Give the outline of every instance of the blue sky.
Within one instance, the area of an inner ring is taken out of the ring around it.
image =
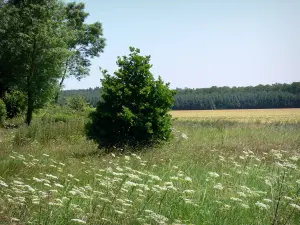
[[[140,48],[142,55],[151,55],[152,71],[155,77],[161,75],[164,81],[170,82],[172,88],[181,87],[199,88],[214,86],[244,86],[262,84],[285,83],[300,81],[300,0],[148,0],[82,0],[86,6],[86,11],[91,13],[86,22],[91,23],[97,21],[102,23],[107,44],[101,57],[93,59],[89,77],[84,79],[79,82],[72,78],[65,81],[65,89],[83,89],[91,87],[101,86],[100,80],[102,76],[99,70],[99,66],[108,70],[111,75],[117,69],[116,62],[117,56],[128,55],[130,46]]]

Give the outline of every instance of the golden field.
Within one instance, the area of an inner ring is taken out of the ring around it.
[[[291,109],[260,109],[226,110],[175,110],[171,112],[172,116],[179,119],[183,120],[190,119],[188,120],[194,119],[198,120],[205,119],[211,119],[216,120],[216,119],[237,121],[244,122],[291,122],[300,121],[300,108],[293,108]]]

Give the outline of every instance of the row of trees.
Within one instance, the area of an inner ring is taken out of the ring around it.
[[[70,76],[74,76],[79,80],[88,75],[91,58],[99,55],[103,51],[105,44],[101,23],[97,22],[92,24],[85,24],[88,13],[84,11],[84,3],[67,3],[57,0],[0,0],[0,98],[5,99],[7,94],[17,90],[23,93],[25,97],[27,111],[26,116],[26,123],[29,125],[32,119],[32,115],[34,110],[41,107],[50,100],[57,99],[60,90],[66,77]]]
[[[244,87],[217,87],[193,89],[186,88],[184,89],[176,89],[175,102],[173,109],[178,110],[189,110],[212,109],[244,109],[267,108],[296,108],[300,107],[300,82],[295,82],[290,84],[283,84],[263,85]],[[83,90],[66,90],[62,92],[59,101],[62,105],[65,103],[67,98],[73,96],[79,96],[84,97],[91,106],[96,106],[97,103],[100,97],[101,89],[97,87],[93,89],[92,88]]]

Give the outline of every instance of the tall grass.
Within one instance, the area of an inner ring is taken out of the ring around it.
[[[299,224],[300,216],[300,126],[296,123],[243,123],[222,120],[176,121],[173,129],[174,137],[171,143],[157,148],[147,148],[135,153],[124,152],[120,148],[108,155],[97,149],[97,145],[85,139],[83,131],[85,120],[83,116],[70,115],[65,121],[55,121],[51,116],[46,119],[41,116],[36,119],[30,128],[22,127],[12,132],[7,132],[5,140],[0,147],[0,221],[5,224],[15,223],[24,224],[76,224],[80,223],[95,224]]]

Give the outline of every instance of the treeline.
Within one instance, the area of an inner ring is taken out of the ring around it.
[[[192,89],[188,88],[180,89],[176,89],[177,93],[175,97],[175,103],[173,107],[174,110],[187,110],[222,109],[247,109],[270,108],[300,108],[300,82],[296,82],[289,84],[282,84],[264,85],[241,87],[217,87]],[[101,89],[98,87],[93,89],[92,88],[83,90],[66,90],[62,92],[59,101],[62,105],[65,103],[67,98],[73,96],[79,96],[84,97],[91,106],[96,106],[97,103],[100,97]]]

